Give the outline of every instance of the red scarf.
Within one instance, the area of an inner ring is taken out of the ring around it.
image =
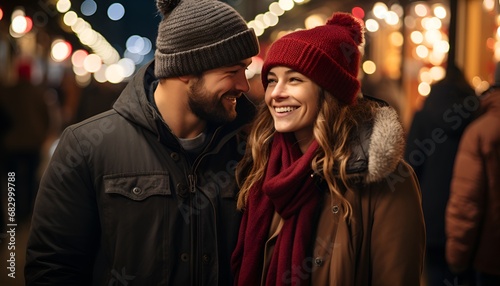
[[[293,134],[276,133],[273,141],[268,165],[262,184],[256,184],[250,188],[247,204],[240,227],[238,242],[232,257],[232,268],[235,275],[235,285],[260,285],[263,267],[265,242],[269,239],[269,228],[275,211],[285,220],[278,236],[266,277],[265,285],[281,285],[285,284],[300,285],[305,285],[309,283],[311,265],[306,256],[308,251],[311,247],[313,232],[313,219],[320,196],[319,192],[315,187],[312,175],[311,163],[318,147],[318,142],[314,141],[305,154],[302,154]]]

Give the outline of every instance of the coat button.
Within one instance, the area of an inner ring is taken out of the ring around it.
[[[179,159],[179,154],[175,152],[174,152],[170,154],[170,156],[174,161],[178,161]]]
[[[314,260],[314,264],[317,266],[321,266],[323,263],[323,259],[320,257],[316,257]]]
[[[141,193],[142,193],[142,189],[138,187],[134,187],[132,191],[133,194],[138,195]]]
[[[339,206],[338,205],[334,205],[332,208],[332,212],[335,214],[337,214],[339,211]]]
[[[182,253],[180,257],[181,259],[181,261],[186,262],[189,260],[189,255],[186,253]]]
[[[204,254],[202,257],[202,262],[206,264],[210,262],[210,260],[211,256],[208,254]]]

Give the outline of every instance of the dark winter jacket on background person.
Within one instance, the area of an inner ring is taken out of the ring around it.
[[[481,101],[484,113],[467,127],[463,135],[457,155],[452,182],[451,192],[446,214],[446,232],[447,236],[446,249],[446,260],[454,270],[462,270],[471,266],[477,271],[486,274],[500,276],[500,139],[500,90],[497,86],[495,89],[487,93]]]
[[[413,168],[418,178],[422,193],[423,209],[426,225],[427,247],[444,247],[445,241],[444,220],[446,204],[448,200],[454,161],[460,138],[465,128],[473,119],[479,107],[474,91],[465,81],[460,81],[460,76],[450,72],[445,79],[433,85],[431,92],[424,102],[423,108],[415,113],[408,136],[405,154],[405,159]]]
[[[42,181],[35,207],[37,215],[32,220],[32,235],[28,242],[26,267],[27,285],[232,285],[229,263],[229,259],[236,242],[240,216],[236,209],[237,188],[234,179],[234,168],[244,152],[244,141],[240,134],[243,127],[253,118],[254,106],[244,97],[239,98],[237,106],[238,117],[230,123],[214,127],[211,137],[201,154],[192,160],[163,122],[158,112],[148,101],[147,96],[153,80],[153,62],[140,70],[126,87],[111,110],[69,127],[63,134]]]

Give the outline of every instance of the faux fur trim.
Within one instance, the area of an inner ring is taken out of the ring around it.
[[[386,106],[380,108],[375,115],[372,132],[370,138],[368,154],[368,168],[365,180],[366,183],[371,183],[379,181],[387,176],[396,169],[398,164],[402,160],[405,145],[403,129],[396,111],[390,107]]]

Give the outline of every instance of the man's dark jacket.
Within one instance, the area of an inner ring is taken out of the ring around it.
[[[174,135],[169,132],[159,132],[161,117],[148,101],[147,95],[154,79],[153,72],[154,63],[150,63],[138,72],[124,90],[111,110],[69,127],[63,133],[57,148],[43,177],[36,202],[28,245],[25,271],[26,285],[232,285],[229,260],[236,241],[240,215],[236,208],[237,188],[233,171],[244,151],[245,143],[240,136],[244,127],[253,118],[254,106],[242,96],[237,103],[238,116],[233,122],[217,127],[203,152],[192,163]]]

